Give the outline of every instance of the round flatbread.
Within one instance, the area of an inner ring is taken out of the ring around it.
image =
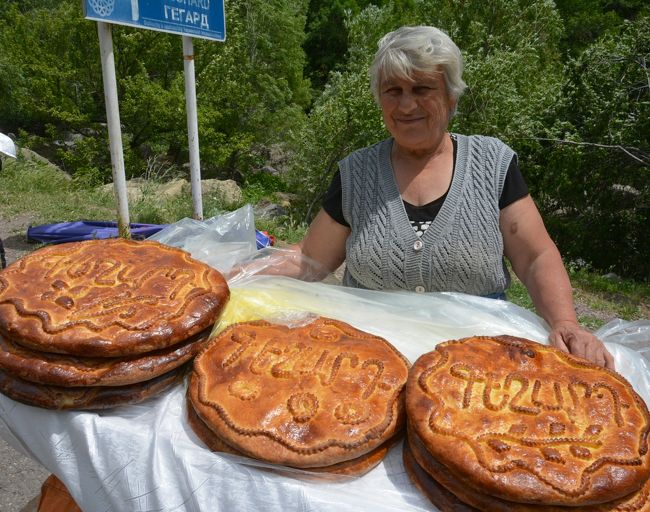
[[[416,466],[407,472],[418,488],[443,512],[449,510],[458,511],[467,509],[472,511],[477,510],[483,512],[575,512],[579,510],[583,512],[650,512],[650,478],[640,490],[625,497],[607,503],[577,507],[526,504],[503,500],[484,493],[468,485],[454,476],[448,469],[433,458],[427,451],[424,445],[414,432],[409,428],[405,450]],[[445,496],[445,505],[440,504],[441,495]],[[404,454],[405,464],[408,455]]]
[[[467,485],[493,496],[515,502],[576,507],[607,502],[635,493],[650,476],[650,455],[648,451],[648,436],[650,432],[650,415],[645,404],[624,378],[617,374],[551,347],[511,336],[473,337],[439,344],[434,351],[420,357],[413,367],[407,384],[406,407],[410,425],[430,454]]]
[[[430,476],[418,463],[413,455],[408,442],[405,442],[403,448],[403,461],[406,472],[409,478],[419,491],[427,497],[435,506],[439,512],[480,512],[478,509],[466,504],[460,500],[452,493]]]
[[[149,353],[121,358],[88,358],[36,351],[15,343],[0,334],[0,368],[9,374],[34,383],[66,387],[95,386],[123,386],[152,379],[182,365],[196,355],[207,343],[212,327],[178,344]]]
[[[181,382],[186,372],[187,365],[175,369],[154,379],[126,386],[86,387],[79,387],[71,388],[41,385],[12,376],[0,369],[0,392],[14,400],[30,405],[42,408],[60,410],[91,410],[106,409],[118,406],[137,404],[156,395]]]
[[[408,373],[409,362],[386,340],[358,330],[345,323],[330,319],[318,318],[310,324],[293,328],[262,321],[237,324],[223,331],[196,357],[189,383],[190,399],[196,412],[215,434],[232,447],[252,458],[299,468],[328,466],[358,457],[376,448],[396,434],[404,425],[403,402],[403,389]]]
[[[143,353],[171,346],[213,325],[229,297],[229,289],[222,275],[211,267],[190,257],[185,251],[150,241],[135,241],[123,239],[108,239],[69,243],[45,247],[24,257],[0,272],[0,332],[10,339],[35,350],[89,357],[116,357]]]
[[[318,474],[322,474],[323,479],[329,481],[335,480],[334,476],[347,477],[358,477],[364,475],[380,463],[400,436],[394,437],[368,453],[353,459],[329,466],[311,468],[297,472],[282,471],[284,475],[305,479],[310,479],[310,473],[315,473],[315,479],[320,479]],[[194,432],[206,445],[211,451],[228,453],[240,456],[245,456],[244,454],[231,447],[217,436],[199,417],[188,399],[187,408],[188,422]]]

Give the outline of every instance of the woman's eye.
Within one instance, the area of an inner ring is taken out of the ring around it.
[[[417,94],[425,94],[432,90],[433,90],[433,88],[429,86],[417,86],[415,87],[414,88],[414,92]]]
[[[393,96],[395,96],[401,93],[401,89],[394,87],[392,88],[390,88],[384,91],[384,93]]]

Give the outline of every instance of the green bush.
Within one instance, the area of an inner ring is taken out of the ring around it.
[[[541,209],[551,233],[564,255],[572,259],[582,258],[595,269],[605,272],[610,271],[648,281],[650,277],[650,238],[648,234],[650,222],[650,94],[644,57],[650,54],[650,16],[641,16],[635,21],[625,24],[619,33],[605,35],[567,65],[567,80],[562,100],[551,114],[555,121],[548,119],[549,130],[533,158],[537,164],[530,179],[531,186],[539,195]]]

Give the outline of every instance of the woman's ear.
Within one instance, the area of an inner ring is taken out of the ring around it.
[[[457,99],[452,97],[453,96],[449,96],[448,101],[448,120],[450,121],[455,114],[456,112],[457,103]]]

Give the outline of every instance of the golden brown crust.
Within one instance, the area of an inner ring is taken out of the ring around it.
[[[448,490],[431,477],[418,463],[413,454],[408,441],[405,441],[403,448],[403,462],[408,476],[421,493],[425,495],[436,507],[441,512],[476,512],[479,510],[464,503]]]
[[[328,466],[358,457],[376,448],[397,433],[404,424],[403,389],[408,373],[408,361],[386,340],[358,330],[340,321],[319,318],[306,326],[291,328],[262,321],[237,324],[227,329],[218,336],[196,357],[189,383],[190,398],[198,415],[225,442],[250,457],[298,468]]]
[[[484,512],[575,512],[577,507],[546,505],[524,504],[504,500],[488,495],[468,485],[457,478],[444,466],[434,459],[428,452],[422,442],[412,430],[408,429],[407,442],[411,455],[417,463],[419,469],[424,472],[435,485],[444,489],[462,503]],[[640,490],[626,497],[602,504],[578,507],[581,512],[650,512],[650,478]],[[422,473],[419,479],[424,479]],[[422,491],[428,495],[427,490]]]
[[[186,402],[187,410],[187,416],[188,422],[193,431],[202,442],[212,451],[244,456],[243,454],[230,446],[218,437],[200,418],[197,414],[188,397]]]
[[[415,432],[436,460],[448,467],[459,479],[488,494],[510,501],[551,505],[578,506],[603,503],[626,496],[638,490],[650,476],[650,456],[648,452],[648,435],[650,431],[650,415],[646,406],[626,380],[619,375],[553,348],[520,338],[503,336],[499,337],[475,337],[442,343],[433,351],[420,357],[410,372],[406,395],[407,414]]]
[[[212,327],[178,344],[152,352],[123,358],[87,358],[35,351],[15,343],[0,335],[0,368],[9,374],[31,382],[46,385],[69,387],[92,386],[123,386],[152,379],[182,365],[196,355],[208,340]]]
[[[185,251],[150,241],[136,241],[121,239],[109,239],[69,243],[45,247],[24,257],[0,272],[0,333],[31,349],[89,357],[114,357],[144,353],[173,345],[212,326],[229,298],[229,289],[222,275],[210,266],[193,259]]]
[[[393,445],[397,442],[400,436],[395,436],[370,452],[360,457],[329,466],[310,468],[299,473],[283,472],[283,474],[300,478],[309,478],[305,471],[312,473],[322,473],[325,480],[332,481],[329,475],[336,475],[344,477],[358,477],[364,475],[380,463]],[[188,396],[187,405],[188,421],[193,431],[206,445],[212,451],[234,454],[245,457],[243,453],[231,447],[221,439],[203,422],[194,409]]]
[[[139,403],[156,395],[181,382],[187,366],[182,366],[149,381],[137,383],[128,386],[106,387],[84,387],[70,388],[41,385],[13,377],[0,369],[0,392],[17,401],[30,405],[47,409],[64,410],[95,410]]]

